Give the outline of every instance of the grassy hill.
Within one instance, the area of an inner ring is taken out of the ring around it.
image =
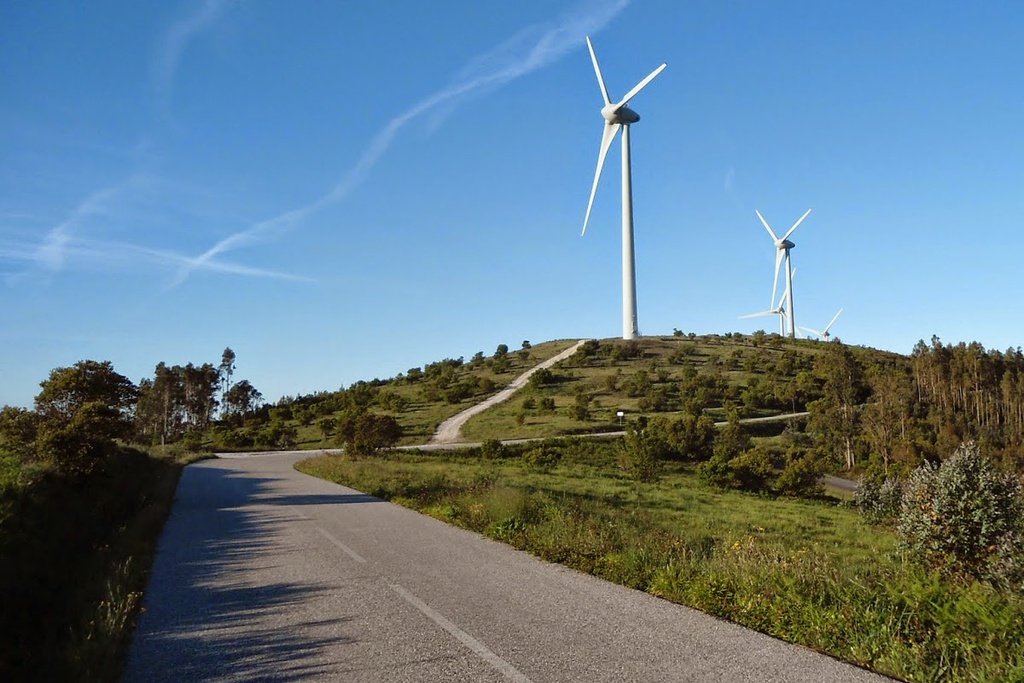
[[[619,410],[629,419],[677,414],[681,411],[702,412],[717,420],[725,420],[728,407],[737,410],[742,417],[761,417],[805,410],[807,402],[819,397],[820,382],[811,375],[815,360],[828,345],[816,341],[787,339],[775,334],[753,334],[650,336],[630,341],[618,339],[592,340],[573,356],[536,377],[513,398],[471,419],[461,432],[466,441],[575,435],[620,429]],[[524,372],[571,346],[576,340],[557,340],[486,357],[479,353],[471,359],[443,359],[388,379],[359,382],[343,392],[325,393],[295,399],[291,410],[279,410],[279,416],[297,426],[299,448],[320,448],[331,445],[332,437],[319,426],[320,419],[342,414],[355,401],[375,413],[392,415],[402,427],[401,445],[425,444],[443,420],[487,398]],[[855,350],[866,364],[899,362],[900,355],[868,349]]]

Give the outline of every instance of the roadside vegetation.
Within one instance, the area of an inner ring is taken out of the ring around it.
[[[0,414],[0,674],[0,681],[116,681],[148,574],[155,543],[172,502],[184,455],[159,456],[122,445],[131,428],[130,410],[135,400],[135,387],[108,364],[89,361],[56,370],[44,381],[33,412],[4,406]]]

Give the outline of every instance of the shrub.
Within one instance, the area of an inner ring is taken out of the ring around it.
[[[578,393],[573,405],[569,407],[569,416],[573,419],[579,421],[589,421],[591,417],[589,406],[591,399],[589,396],[583,393]]]
[[[685,412],[678,419],[670,420],[663,418],[651,419],[650,429],[659,435],[666,443],[668,448],[665,456],[672,459],[683,460],[707,460],[712,456],[716,432],[715,424],[708,416]]]
[[[730,458],[726,457],[717,452],[713,457],[708,460],[701,463],[696,470],[699,479],[704,483],[708,485],[720,488],[734,488],[736,484],[732,471],[729,465]]]
[[[706,484],[720,488],[760,492],[772,489],[775,477],[772,460],[768,452],[760,447],[755,447],[731,458],[726,453],[720,450],[710,459],[700,464],[696,470],[699,478]]]
[[[737,488],[747,491],[758,492],[765,491],[771,488],[775,477],[772,459],[767,451],[758,445],[733,459],[729,462],[729,467],[733,471],[737,484]]]
[[[402,435],[402,428],[395,418],[388,415],[377,415],[370,413],[362,413],[357,415],[348,415],[339,420],[336,439],[338,444],[351,454],[373,455],[388,450],[398,442]]]
[[[500,440],[494,439],[488,439],[483,441],[480,447],[480,452],[482,458],[489,459],[495,459],[503,457],[505,455],[506,449]]]
[[[798,497],[808,497],[822,495],[824,490],[820,480],[826,469],[824,461],[810,452],[800,455],[792,451],[787,456],[787,463],[775,481],[775,488],[777,492],[783,495]]]
[[[297,431],[295,427],[281,421],[273,420],[262,429],[255,435],[254,444],[259,448],[266,448],[271,449],[275,448],[286,449],[294,448],[297,442]]]
[[[953,578],[984,580],[1000,586],[1019,586],[1024,578],[1024,503],[1020,481],[1011,475],[999,473],[991,462],[984,458],[975,443],[971,442],[961,446],[954,455],[939,466],[927,464],[914,471],[907,480],[897,529],[903,549],[912,560]]]
[[[620,449],[619,461],[620,465],[627,475],[636,480],[646,482],[655,481],[658,477],[660,469],[660,463],[667,449],[665,442],[653,431],[642,426],[630,423],[627,428],[623,443]]]
[[[548,444],[543,444],[526,451],[521,457],[523,462],[530,467],[542,470],[545,470],[555,465],[559,460],[561,455],[558,449]]]
[[[883,524],[888,525],[895,524],[899,517],[903,499],[904,484],[901,479],[894,477],[866,477],[860,481],[855,498],[855,505],[860,511],[865,520],[872,524]]]
[[[553,372],[546,368],[541,368],[531,375],[528,382],[531,387],[538,388],[544,385],[551,384],[556,380]]]

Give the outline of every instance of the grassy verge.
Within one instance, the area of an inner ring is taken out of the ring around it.
[[[69,478],[50,471],[19,472],[6,478],[0,491],[0,579],[0,681],[117,681],[162,525],[169,512],[183,462],[188,458],[154,457],[136,450],[124,449],[87,477]]]
[[[775,499],[703,488],[687,466],[674,466],[653,484],[640,484],[622,477],[615,466],[615,446],[576,441],[562,447],[551,444],[524,446],[519,457],[483,460],[470,454],[392,455],[386,460],[351,461],[332,456],[301,462],[300,470],[357,488],[508,543],[542,557],[686,605],[882,673],[913,681],[1024,681],[1024,605],[1019,596],[1006,595],[979,584],[949,584],[906,565],[894,554],[895,539],[862,523],[855,511],[834,502]]]

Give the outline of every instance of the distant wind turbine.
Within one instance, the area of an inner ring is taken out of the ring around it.
[[[841,307],[834,317],[822,331],[818,331],[811,328],[801,327],[800,329],[820,337],[823,341],[828,341],[830,335],[829,330],[839,317],[843,310]]]
[[[785,324],[788,318],[785,302],[788,297],[789,287],[787,286],[778,301],[778,304],[773,308],[760,312],[739,316],[739,319],[748,319],[758,317],[764,317],[772,315],[778,315],[780,326],[780,336],[785,336]],[[793,269],[793,276],[795,279],[796,269]]]
[[[584,223],[582,235],[586,230],[607,153],[617,132],[622,128],[622,260],[623,282],[623,339],[633,339],[639,334],[637,315],[631,181],[631,169],[629,139],[629,127],[641,119],[638,114],[626,106],[630,100],[652,81],[668,64],[663,63],[635,86],[616,104],[610,100],[591,40],[588,36],[586,39],[604,103],[601,113],[605,120],[598,161]]]
[[[811,212],[809,208],[780,239],[759,211],[755,209],[755,212],[772,239],[777,250],[774,281],[770,305],[774,303],[780,268],[784,259],[786,266],[786,278],[788,297],[786,308],[788,315],[789,336],[795,339],[796,331],[793,298],[792,276],[793,272],[791,261],[790,251],[796,245],[788,239]]]

